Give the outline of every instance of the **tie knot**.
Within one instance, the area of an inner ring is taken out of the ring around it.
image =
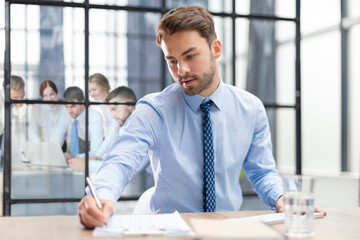
[[[202,112],[206,113],[209,112],[213,102],[210,100],[211,101],[203,102],[200,106],[200,107],[202,111]]]

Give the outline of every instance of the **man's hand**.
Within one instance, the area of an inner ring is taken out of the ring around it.
[[[277,200],[276,205],[277,212],[284,212],[284,197],[283,195]],[[315,212],[318,212],[323,213],[324,216],[328,215],[326,214],[328,213],[319,207],[320,206],[315,205]]]
[[[95,155],[94,156],[89,158],[91,160],[101,160],[103,159]]]
[[[92,228],[106,224],[110,216],[112,215],[114,204],[111,200],[99,199],[102,205],[102,209],[100,210],[97,206],[95,200],[92,196],[84,196],[78,205],[78,214],[80,219],[80,223],[86,227],[88,228]]]
[[[76,157],[67,152],[64,153],[64,155],[67,162],[69,159]]]
[[[73,170],[78,172],[85,171],[85,159],[83,158],[79,158],[73,157],[75,158],[71,158],[68,160],[68,164]]]

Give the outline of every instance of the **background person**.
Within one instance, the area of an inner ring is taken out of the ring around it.
[[[96,152],[90,159],[95,160],[102,160],[102,157],[105,153],[108,148],[108,146],[114,142],[118,136],[117,131],[118,133],[118,123],[112,118],[108,105],[93,105],[92,108],[100,113],[103,119],[103,124],[104,134],[105,138],[103,143]],[[89,77],[89,94],[92,99],[97,102],[105,102],[107,96],[108,96],[110,89],[110,85],[108,80],[103,74],[99,73],[95,73]]]
[[[26,125],[27,115],[27,106],[21,103],[18,103],[11,105],[11,165],[12,169],[17,169],[23,167],[22,162],[22,154],[21,156],[22,148],[22,143],[27,141]],[[12,75],[10,79],[10,98],[13,100],[24,100],[25,96],[25,82],[20,76]],[[2,151],[2,155],[4,155],[4,134],[3,136],[1,147]],[[1,119],[1,124],[4,128],[4,115]],[[0,104],[4,105],[4,102]]]
[[[136,96],[132,89],[125,86],[122,86],[115,89],[107,96],[106,101],[110,103],[134,103],[134,105],[120,105],[110,104],[109,107],[113,119],[115,119],[118,123],[119,128],[118,132],[120,135],[120,129],[125,123],[130,116],[135,110],[135,104],[137,100]],[[124,191],[124,193],[130,194],[134,194],[139,193],[151,187],[154,183],[152,171],[150,165],[149,157],[147,155],[142,161],[140,165],[136,168],[135,177],[131,181]],[[109,147],[106,152],[110,151],[110,147],[116,142],[114,140]]]
[[[135,104],[137,100],[136,96],[132,89],[122,86],[115,89],[107,96],[106,101],[110,103],[133,103],[128,105],[122,104],[114,104],[106,105],[109,107],[112,118],[116,121],[115,138],[111,141],[104,141],[101,147],[105,147],[104,155],[101,156],[101,160],[105,158],[110,148],[116,141],[120,134],[120,129],[135,109]],[[149,166],[150,165],[149,158],[145,157],[142,162],[138,167],[135,174],[137,176],[133,178],[131,182],[127,187],[125,191],[126,194],[130,194],[132,195],[141,193],[153,185],[153,177],[151,169]],[[100,161],[93,161],[92,166],[89,172],[92,173],[96,173],[101,166],[102,162]],[[84,172],[85,169],[85,161],[83,161],[83,165],[79,169]]]
[[[48,104],[46,105],[42,104],[40,105],[33,105],[32,107],[30,119],[29,124],[29,141],[34,142],[56,142],[60,144],[61,147],[64,143],[70,118],[63,105]],[[51,80],[47,80],[42,82],[39,89],[40,95],[44,101],[58,101],[58,90],[55,83]]]
[[[85,165],[85,119],[85,106],[81,104],[66,104],[66,109],[71,118],[69,125],[68,123],[67,140],[67,151],[68,151],[65,155],[69,165],[73,170],[78,171],[83,171],[83,167],[81,167]],[[89,157],[93,156],[98,149],[101,145],[103,141],[103,129],[102,118],[100,114],[91,108],[89,108],[89,124],[88,128],[89,130],[88,134],[89,138]],[[70,87],[65,90],[63,95],[64,101],[73,102],[84,102],[84,93],[80,88],[76,87]]]

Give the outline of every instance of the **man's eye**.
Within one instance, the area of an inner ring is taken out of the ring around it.
[[[187,59],[191,59],[195,57],[195,54],[189,54],[191,55],[187,55]]]
[[[176,60],[172,60],[168,62],[170,65],[176,64]]]

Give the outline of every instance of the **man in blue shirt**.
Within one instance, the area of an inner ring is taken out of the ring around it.
[[[216,36],[212,16],[203,8],[195,6],[188,6],[174,9],[165,14],[158,25],[156,42],[162,50],[170,72],[176,82],[159,93],[150,94],[139,100],[136,109],[123,126],[120,137],[109,153],[97,175],[94,183],[103,207],[102,211],[97,209],[93,196],[85,196],[79,204],[79,212],[80,222],[87,227],[102,225],[112,213],[114,205],[135,172],[136,168],[148,153],[155,180],[155,186],[144,193],[139,201],[141,212],[163,213],[176,211],[183,212],[222,211],[239,211],[242,201],[242,195],[239,181],[240,171],[243,167],[256,192],[267,205],[282,212],[283,200],[282,181],[275,167],[272,151],[270,132],[265,110],[260,100],[247,92],[226,84],[220,78],[217,60],[221,55],[222,47]]]

